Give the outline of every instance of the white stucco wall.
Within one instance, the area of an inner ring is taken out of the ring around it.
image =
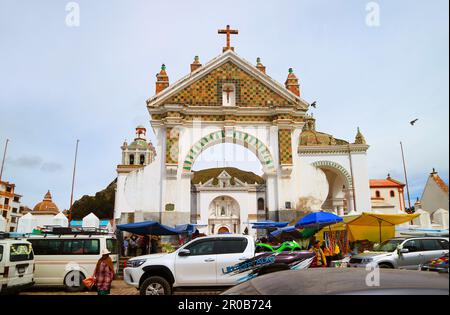
[[[369,181],[366,153],[352,153],[352,159],[354,183],[356,204],[356,212],[371,212],[371,205]],[[350,167],[350,162],[348,154],[319,154],[315,155],[302,155],[299,157],[304,163],[311,164],[318,161],[329,161],[337,163],[346,169],[349,175],[351,174]],[[326,194],[324,200],[326,199]]]
[[[381,187],[379,188],[371,188],[370,190],[371,194],[371,198],[376,198],[376,191],[380,191],[380,197],[384,199],[382,202],[386,202],[394,207],[393,209],[389,209],[389,211],[384,213],[395,214],[403,213],[404,212],[402,208],[404,204],[403,197],[397,188],[385,188]],[[394,197],[391,197],[390,194],[391,191],[394,191]],[[376,210],[381,211],[385,212],[381,209]]]
[[[240,209],[240,232],[242,233],[248,225],[249,234],[256,235],[256,230],[252,229],[248,224],[249,219],[248,218],[249,214],[257,215],[257,201],[256,192],[238,191],[233,192],[231,191],[224,192],[212,191],[203,191],[198,194],[198,207],[200,215],[200,222],[206,224],[207,224],[210,216],[209,209],[211,202],[218,197],[226,196],[235,199],[239,205]],[[210,230],[207,228],[201,228],[200,231],[206,234],[210,234]]]
[[[422,209],[432,214],[434,212],[439,209],[449,210],[449,197],[436,183],[433,179],[429,177],[427,182],[423,193],[421,199]]]

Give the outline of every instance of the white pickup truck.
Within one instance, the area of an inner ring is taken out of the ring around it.
[[[251,236],[245,235],[227,234],[202,237],[193,240],[172,253],[168,254],[155,254],[136,257],[129,260],[124,271],[124,279],[127,284],[135,287],[140,290],[141,295],[166,295],[171,294],[173,288],[188,287],[197,287],[232,286],[238,283],[238,279],[245,276],[245,272],[237,274],[229,271],[232,266],[254,258],[255,254],[255,242]]]

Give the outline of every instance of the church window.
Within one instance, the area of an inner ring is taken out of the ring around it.
[[[130,154],[129,157],[129,163],[130,165],[134,165],[134,154]]]
[[[222,88],[222,105],[225,106],[235,106],[236,104],[235,99],[236,101],[236,90],[234,84],[224,84]]]
[[[259,198],[257,202],[257,209],[260,210],[265,210],[264,200],[263,198]]]
[[[146,155],[142,154],[140,156],[140,165],[144,165],[145,163],[145,156]]]
[[[291,203],[292,202],[288,201],[286,202],[285,203],[285,208],[287,209],[291,209]]]
[[[395,197],[395,193],[392,189],[390,192],[390,197]]]
[[[381,194],[380,195],[380,191],[376,190],[378,191],[375,192],[376,198],[380,198]]]

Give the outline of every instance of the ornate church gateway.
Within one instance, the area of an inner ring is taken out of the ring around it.
[[[299,212],[325,210],[341,214],[356,211],[366,211],[370,209],[370,195],[366,156],[368,146],[359,130],[353,144],[316,130],[315,119],[307,113],[310,104],[301,97],[300,83],[291,68],[283,86],[270,77],[260,59],[253,65],[236,54],[231,46],[229,35],[238,33],[227,26],[221,33],[227,34],[227,44],[220,55],[203,65],[197,56],[190,66],[191,73],[170,85],[166,65],[162,66],[156,80],[156,95],[147,100],[151,126],[157,140],[153,145],[146,140],[145,129],[140,125],[134,142],[122,145],[122,162],[117,168],[118,176],[115,206],[115,217],[120,223],[154,220],[170,225],[186,223],[201,223],[207,225],[202,233],[242,233],[251,221],[269,219],[290,221],[296,219]],[[231,143],[239,145],[253,152],[261,162],[263,175],[259,176],[235,169],[218,169],[195,171],[193,167],[198,156],[208,148],[223,143]]]

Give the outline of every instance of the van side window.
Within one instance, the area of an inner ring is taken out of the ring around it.
[[[98,255],[100,251],[100,243],[98,239],[60,239],[56,240],[52,239],[28,239],[32,243],[35,255]]]
[[[90,240],[82,239],[75,239],[73,240],[63,240],[64,245],[62,254],[65,255],[98,255],[99,253],[99,240],[95,239]]]
[[[3,247],[4,246],[0,245],[0,263],[2,261],[3,255]]]
[[[61,254],[62,248],[62,244],[60,240],[52,240],[48,239],[44,240],[32,239],[27,240],[32,244],[35,255],[56,255]]]
[[[85,240],[84,246],[84,250],[86,255],[98,255],[99,253],[100,246],[99,244],[99,240],[95,239],[96,240]]]

